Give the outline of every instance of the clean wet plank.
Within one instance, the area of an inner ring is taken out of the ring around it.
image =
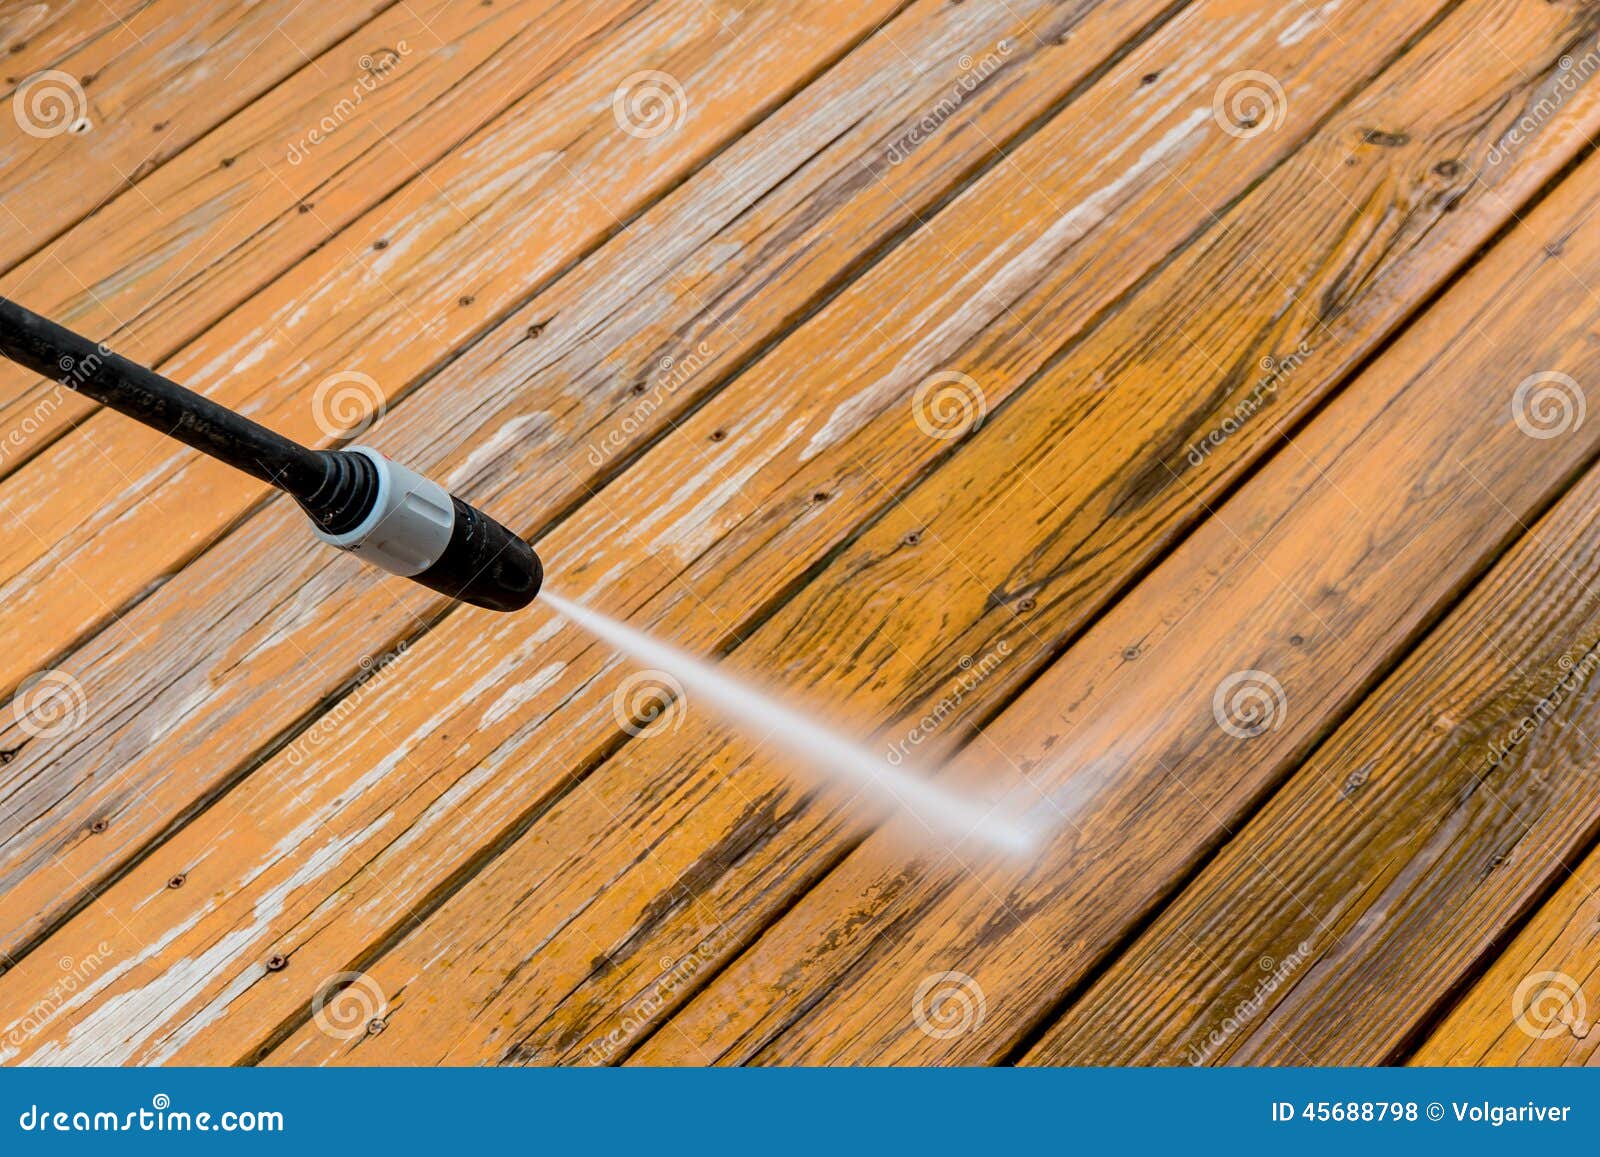
[[[942,853],[906,855],[887,834],[858,848],[640,1051],[637,1061],[992,1063],[1009,1055],[1054,1016],[1056,1007],[1215,850],[1283,779],[1327,726],[1359,701],[1369,684],[1570,479],[1600,443],[1588,426],[1564,441],[1528,438],[1509,418],[1510,397],[1521,378],[1552,365],[1592,374],[1595,299],[1546,249],[1561,238],[1577,263],[1600,254],[1600,230],[1585,228],[1600,197],[1600,162],[1590,161],[1151,574],[1107,614],[967,750],[959,766],[975,780],[1015,764],[1041,790],[1063,792],[1068,823],[1048,856],[1025,872],[964,864]],[[921,984],[948,971],[985,999],[986,1012],[947,1034],[922,1032],[915,1017]],[[1226,714],[1241,690],[1267,729]],[[1106,1027],[1102,1007],[1099,1042],[1140,1031],[1125,1017]],[[1201,996],[1178,984],[1170,992],[1186,1018]],[[1238,981],[1226,968],[1204,974],[1208,985]],[[1338,874],[1342,860],[1318,856],[1317,868]],[[1255,929],[1246,916],[1230,931],[1247,938]],[[1279,936],[1270,945],[1279,959],[1294,948]]]
[[[1600,924],[1600,852],[1593,852],[1560,875],[1557,889],[1436,1025],[1408,1061],[1420,1065],[1594,1065],[1600,1034],[1594,1031],[1600,996],[1600,953],[1596,947],[1596,929]],[[1592,746],[1583,753],[1571,742],[1551,752],[1551,776],[1568,776],[1584,787],[1592,785],[1598,760]],[[1566,698],[1547,721],[1568,732],[1581,729],[1594,738],[1597,726],[1592,691],[1585,681],[1578,703]],[[1572,670],[1592,675],[1592,664],[1581,664],[1581,657],[1570,670],[1552,673],[1559,682]],[[1592,789],[1581,802],[1592,814]],[[1593,647],[1596,633],[1591,625],[1587,646]],[[1556,746],[1545,737],[1546,750]],[[1547,698],[1551,687],[1539,692]]]
[[[1049,1032],[1027,1059],[1048,1064],[1200,1063],[1369,1064],[1397,1062],[1547,890],[1560,883],[1567,898],[1591,896],[1579,859],[1600,828],[1592,777],[1600,756],[1594,671],[1600,639],[1600,472],[1591,469],[1339,729]],[[1491,1059],[1472,1048],[1481,1041],[1501,1064],[1570,1060],[1581,1035],[1560,1031],[1550,1047],[1515,1029],[1512,998],[1524,976],[1537,971],[1524,936],[1466,1003],[1471,1017],[1458,1017],[1418,1059],[1438,1063]],[[1589,244],[1549,262],[1552,276],[1573,283],[1576,293],[1557,300],[1592,319],[1596,305],[1580,271],[1600,248]],[[1592,374],[1593,360],[1547,346],[1542,364]],[[1565,383],[1551,381],[1547,412],[1558,430]],[[1110,1011],[1138,995],[1144,1016],[1108,1022]],[[1534,934],[1539,958],[1552,923],[1545,917]],[[1508,983],[1507,969],[1527,968]]]

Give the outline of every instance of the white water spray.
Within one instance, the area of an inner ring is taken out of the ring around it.
[[[677,677],[691,702],[708,707],[727,721],[766,735],[775,745],[848,786],[867,791],[906,810],[931,829],[959,839],[973,838],[1018,856],[1033,849],[1036,839],[1028,827],[994,814],[985,802],[968,798],[889,763],[702,660],[567,599],[545,592],[540,601],[622,653]]]

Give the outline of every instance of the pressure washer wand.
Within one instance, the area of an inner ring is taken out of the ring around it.
[[[0,296],[0,355],[288,493],[312,518],[315,536],[372,564],[471,605],[502,611],[520,610],[534,599],[542,582],[542,566],[525,540],[435,483],[365,446],[329,451],[304,447]]]

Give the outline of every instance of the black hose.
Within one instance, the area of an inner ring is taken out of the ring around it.
[[[543,569],[532,547],[502,524],[414,472],[365,447],[322,451],[303,446],[0,296],[0,354],[291,495],[314,521],[319,537],[378,566],[457,599],[490,609],[506,611],[523,608],[538,594]]]
[[[20,364],[294,496],[305,505],[326,499],[340,481],[330,456],[298,444],[11,301],[0,296],[0,353]]]

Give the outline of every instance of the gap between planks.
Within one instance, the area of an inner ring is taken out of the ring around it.
[[[551,8],[544,0],[524,0],[490,10],[447,3],[422,15],[405,6],[393,7],[243,109],[57,240],[48,250],[0,278],[4,290],[49,316],[116,346],[126,357],[159,368],[218,324],[244,302],[409,185],[429,180],[428,172],[473,135],[459,126],[478,125],[530,94],[569,64],[575,47],[626,19],[632,8],[616,0],[569,15],[572,3]],[[0,477],[16,472],[100,408],[91,401],[8,363],[0,367],[0,385],[18,396],[0,409],[0,427],[9,431],[0,448]],[[355,44],[406,46],[448,36],[451,51],[397,56],[396,66],[362,103],[363,116],[317,143],[297,164],[285,164],[286,144],[305,141],[306,125],[318,123],[348,97],[361,72]]]
[[[669,1059],[674,1055],[669,1051],[658,1050],[650,1055],[649,1059],[658,1061],[664,1059]],[[685,1050],[685,1056],[692,1060],[692,1050]],[[955,927],[964,927],[960,920],[953,922]],[[767,961],[769,967],[769,976],[773,961]],[[732,990],[739,991],[738,986],[734,985]],[[975,1059],[969,1056],[961,1059]],[[814,1054],[810,1059],[818,1059]]]
[[[511,867],[504,873],[504,877],[515,877],[518,873],[518,867],[526,867],[526,864],[521,864],[517,867]],[[544,1052],[538,1048],[530,1048],[526,1054],[519,1050],[517,1055],[544,1055]],[[370,1051],[365,1051],[368,1045],[362,1045],[363,1051],[357,1055],[369,1060],[375,1054]],[[452,922],[447,926],[459,932],[463,930],[459,924],[459,911],[458,918]],[[551,1029],[545,1033],[556,1039],[560,1039],[560,1031],[557,1029]],[[463,911],[472,911],[472,904],[468,903],[464,903],[453,907],[457,907]],[[307,1034],[302,1034],[302,1037],[309,1037],[313,1040],[315,1036],[314,1032],[307,1032]],[[691,760],[679,760],[675,759],[671,762],[678,763],[687,763]],[[375,1055],[381,1056],[388,1055],[387,1050],[381,1051]],[[653,955],[641,951],[639,955],[650,955],[651,959],[654,959]],[[548,952],[550,948],[549,943],[545,943],[544,948]],[[448,936],[445,938],[434,938],[441,939],[448,944]],[[584,840],[575,840],[579,843],[584,843]],[[449,1023],[454,1023],[454,1019],[450,1019]],[[386,1031],[386,1043],[389,1036]],[[718,759],[718,763],[723,763],[723,760]],[[669,757],[673,754],[669,751]],[[792,619],[792,616],[785,617]],[[735,658],[740,658],[737,654]],[[314,1047],[314,1041],[311,1046]],[[550,837],[545,838],[550,840]]]
[[[579,278],[579,285],[574,285],[562,295],[562,299],[544,304],[534,303],[526,315],[507,326],[507,332],[501,339],[512,347],[520,355],[522,343],[522,329],[532,317],[544,317],[547,311],[564,312],[569,309],[585,309],[581,306],[573,306],[573,302],[583,302],[592,294],[600,293],[600,286],[605,286],[611,278],[617,278],[620,271],[643,260],[638,253],[630,259],[625,252],[617,254],[587,278]],[[318,554],[314,544],[306,544],[301,526],[293,522],[294,514],[289,512],[290,526],[286,528],[273,528],[272,539],[284,538],[293,543],[293,550],[304,562],[298,559],[295,567],[285,573],[272,576],[276,594],[270,595],[270,599],[281,605],[302,587],[302,581],[306,581],[306,574],[302,568],[306,568],[313,574],[321,572],[328,561],[324,554]],[[380,578],[375,591],[361,590],[362,602],[368,603],[373,610],[364,612],[347,606],[341,609],[350,612],[332,611],[321,617],[330,623],[339,623],[386,612],[390,619],[394,618],[395,603],[385,595],[387,591],[392,591],[392,587],[384,587]],[[57,749],[47,749],[41,752],[28,752],[24,746],[19,757],[19,762],[25,762],[32,755],[51,758],[52,775],[65,775],[77,783],[94,784],[98,778],[94,773],[93,768],[83,768],[62,760],[62,752]],[[814,283],[808,283],[800,271],[791,265],[798,257],[798,252],[792,256],[784,251],[774,251],[770,266],[786,270],[784,285],[787,291],[792,290],[796,294],[803,294],[814,293]],[[738,371],[742,363],[746,363],[763,348],[762,344],[758,343],[754,353],[741,349],[738,344],[731,349],[724,349],[727,334],[723,334],[722,338],[718,338],[718,357],[710,358],[710,364],[704,367],[704,372],[709,376],[723,369],[722,362],[727,359],[719,356],[726,352],[734,362],[733,370]],[[1014,102],[1008,106],[1003,100],[998,107],[991,107],[975,101],[967,105],[977,114],[1005,117],[1009,114],[1014,123],[1027,123],[1024,115],[1031,110],[1029,101]],[[503,361],[507,353],[500,350],[490,350],[476,363],[453,363],[453,371],[459,371],[458,378],[465,382],[471,382],[475,375],[485,373],[486,368]],[[81,736],[82,746],[89,750],[85,752],[98,763],[105,759],[114,760],[114,765],[122,771],[123,778],[131,774],[130,768],[117,761],[117,751],[95,751],[104,747],[104,741],[96,736]],[[156,773],[174,758],[170,751],[164,758],[159,746],[152,751],[152,743],[138,744],[139,759]],[[920,195],[926,204],[926,191],[921,194],[912,194],[912,190],[906,189],[897,190],[886,186],[884,200],[890,205],[896,206],[896,211],[906,210],[915,204],[915,195]],[[534,517],[532,510],[538,510],[540,518],[547,512],[542,508],[553,496],[547,491],[542,489],[535,480],[526,480],[525,488],[536,501],[527,517]],[[643,367],[653,360],[650,349],[660,349],[655,343],[659,341],[651,330],[646,330],[637,336],[643,344],[637,364]],[[267,547],[257,542],[252,542],[243,548],[253,557],[280,557],[292,547]],[[942,163],[948,167],[953,162],[961,162],[951,170],[953,174],[964,174],[966,170],[961,166],[968,165],[963,147],[951,142],[950,149],[954,150],[954,154],[942,158]],[[848,217],[842,215],[850,211],[851,206],[860,206],[861,198],[859,194],[854,202],[838,204],[829,210],[835,229],[842,227]],[[131,664],[141,677],[156,677],[162,668],[156,660],[158,656],[153,653],[149,661],[135,661]],[[82,832],[82,825],[90,823],[90,816],[84,815],[81,807],[77,815],[83,815],[82,821],[62,820],[61,816],[54,816],[53,823],[66,823],[66,827],[62,827],[61,834],[65,840],[74,825]],[[10,879],[13,886],[13,897],[19,903],[14,911],[24,912],[37,911],[31,904],[24,904],[16,888],[16,874]],[[269,709],[256,702],[253,711],[246,712],[246,719],[252,715],[266,715],[267,719],[275,719],[278,714],[277,709]],[[92,655],[83,658],[94,659],[94,663],[86,667],[85,676],[90,677],[97,671],[104,671],[104,664],[109,663],[110,659],[97,659]],[[93,869],[77,864],[69,879],[94,879]],[[220,608],[215,615],[225,619],[230,607],[234,608],[240,600],[240,596],[230,589],[226,608]],[[211,680],[206,680],[206,684],[217,698],[237,697],[238,693],[226,687],[210,687]],[[95,840],[91,842],[84,841],[77,844],[83,855],[107,855],[102,851],[91,851],[90,847],[105,840]],[[941,162],[938,149],[931,144],[924,154],[919,154],[932,165]],[[304,640],[304,647],[293,647],[294,655],[301,656],[308,650],[315,654],[320,648],[309,640]],[[91,800],[82,807],[90,808],[92,815],[105,816],[104,803]],[[799,190],[786,195],[791,206],[800,206],[805,200],[805,192]],[[238,567],[227,562],[221,570],[225,581],[233,582]],[[754,225],[758,226],[757,237],[776,228],[776,224],[763,224],[758,215],[754,220]],[[769,303],[781,302],[782,294],[768,288],[762,300]],[[659,422],[659,429],[667,429],[672,422],[686,415],[682,413],[674,414],[668,413],[664,422]],[[413,414],[414,421],[421,430],[436,423],[427,421],[425,414]],[[787,318],[795,311],[787,307],[783,307],[777,316],[781,322],[781,326],[791,325]],[[405,615],[391,630],[395,632],[403,632],[409,626],[415,626]],[[343,680],[328,691],[324,691],[318,698],[326,698],[342,688],[347,683]],[[758,283],[763,282],[762,266],[758,266],[749,271]],[[331,577],[341,585],[341,589],[345,589],[349,584],[341,573],[334,573]],[[137,695],[127,705],[131,712],[144,706]],[[256,754],[246,758],[243,754],[234,759],[242,759],[246,767],[252,767],[256,761]],[[668,232],[674,232],[675,227],[664,221],[652,228]],[[286,742],[292,736],[276,736],[270,740],[269,747]],[[715,322],[718,331],[722,331],[729,319],[724,315]],[[165,591],[163,595],[163,602],[178,597],[179,591]],[[989,126],[997,131],[1001,128],[1010,128],[1003,119]],[[358,667],[353,655],[349,662],[349,671],[362,671],[362,667]],[[682,323],[674,322],[671,326],[662,325],[662,330],[676,330]],[[418,453],[438,453],[437,448],[430,447],[425,449],[419,448]],[[466,466],[480,458],[480,451],[474,451]],[[713,379],[716,387],[728,380],[728,376]],[[186,584],[195,574],[191,567],[184,577]],[[1042,75],[1048,73],[1048,60],[1038,72]],[[739,285],[738,278],[727,287],[731,291]],[[508,420],[511,427],[524,419],[514,418]],[[502,429],[507,429],[507,422],[493,422]],[[162,648],[163,643],[152,637],[152,644]],[[749,165],[751,158],[745,158],[738,163],[745,166]],[[787,206],[780,205],[773,211],[774,215],[780,210],[786,210]],[[163,820],[159,827],[170,827],[170,821]],[[191,703],[186,703],[186,714],[195,706]],[[476,498],[486,498],[486,495],[469,492]],[[706,174],[711,179],[716,179],[723,174]],[[533,365],[522,373],[534,374]],[[588,493],[579,487],[573,494]],[[873,127],[868,123],[861,127],[868,131]],[[118,818],[118,830],[126,826]],[[692,404],[699,401],[694,398],[685,398]],[[234,718],[235,727],[244,720]],[[312,719],[307,716],[306,725],[312,725]],[[824,283],[824,291],[829,290],[830,283]],[[425,615],[421,622],[426,626],[428,619]],[[229,642],[229,651],[234,650],[234,643]],[[521,405],[526,405],[526,398],[520,398]],[[814,115],[802,110],[804,117]],[[295,602],[301,602],[305,595],[301,595]],[[349,642],[349,637],[344,633],[344,642]],[[229,728],[229,735],[234,735],[234,728]],[[557,473],[552,480],[558,480],[561,475]],[[912,211],[912,219],[917,218],[918,214]],[[581,443],[581,435],[573,440]],[[592,339],[586,339],[587,344],[592,345]],[[123,661],[123,666],[129,663],[126,657]],[[203,618],[209,619],[214,617],[206,614]],[[363,663],[370,663],[370,659],[363,659]],[[256,597],[262,597],[261,592],[256,592]],[[741,224],[748,218],[739,218]],[[853,252],[855,246],[846,246]],[[202,587],[203,592],[212,587]],[[870,208],[870,202],[866,202],[866,208]],[[805,258],[814,263],[814,258]],[[141,629],[138,634],[147,634]],[[597,370],[603,370],[603,366],[598,366]],[[785,137],[779,134],[779,141]],[[803,316],[807,309],[801,309]],[[415,460],[408,455],[408,461]],[[108,655],[115,655],[114,649]],[[569,303],[563,305],[563,299]],[[482,428],[488,431],[488,425]],[[495,442],[491,437],[491,446]],[[69,839],[78,839],[73,835]],[[746,308],[746,315],[751,311]],[[1115,26],[1107,26],[1107,30]],[[773,221],[781,221],[780,217]],[[755,336],[761,331],[757,329]],[[873,189],[878,186],[868,186]],[[246,594],[245,599],[251,596]]]
[[[0,265],[12,267],[51,249],[71,228],[94,215],[108,201],[159,170],[221,122],[285,79],[305,71],[305,53],[319,54],[396,1],[370,0],[338,6],[334,13],[314,11],[296,0],[264,0],[242,10],[181,4],[178,0],[156,0],[134,17],[148,16],[145,36],[123,21],[58,62],[66,80],[51,80],[52,94],[62,97],[60,108],[82,108],[91,127],[85,132],[59,132],[53,119],[41,122],[30,133],[18,118],[19,133],[0,142],[0,187],[7,217],[21,229],[0,232]],[[203,68],[183,50],[188,40],[209,34]],[[124,118],[109,124],[98,107],[109,102]],[[195,18],[187,24],[176,18],[180,12]],[[145,202],[145,212],[161,210]]]
[[[1198,47],[1191,44],[1193,43],[1187,43],[1183,47],[1188,49],[1186,50],[1193,51],[1198,51]],[[1286,147],[1286,142],[1282,142],[1279,147]],[[1267,150],[1266,155],[1272,155],[1272,151],[1271,153],[1270,150]],[[1351,81],[1354,83],[1354,80]],[[1032,309],[1032,306],[1029,307]],[[1192,40],[1192,38],[1189,39]]]

